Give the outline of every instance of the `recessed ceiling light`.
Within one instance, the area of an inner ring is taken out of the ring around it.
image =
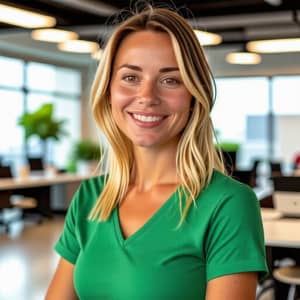
[[[201,45],[201,46],[216,45],[220,44],[222,41],[222,37],[219,35],[214,33],[202,31],[200,30],[194,30],[195,33]]]
[[[31,37],[35,40],[45,41],[50,42],[61,42],[69,40],[73,40],[78,38],[78,34],[74,32],[70,31],[63,30],[57,29],[36,29],[38,30],[33,30],[31,33]]]
[[[58,49],[62,51],[72,52],[79,53],[92,53],[98,50],[100,48],[99,47],[98,43],[89,41],[81,40],[69,40],[58,44]]]
[[[261,53],[273,53],[292,52],[296,52],[300,51],[300,38],[291,38],[287,39],[282,39],[264,40],[260,40],[248,42],[246,46],[249,51],[251,51]]]
[[[253,64],[259,64],[261,61],[261,57],[259,54],[246,52],[234,52],[227,54],[225,59],[226,59],[227,62],[231,64],[246,64],[244,65]]]
[[[0,4],[0,22],[6,23],[17,26],[28,28],[50,27],[55,26],[57,20],[53,17],[48,16],[22,9],[6,5]]]

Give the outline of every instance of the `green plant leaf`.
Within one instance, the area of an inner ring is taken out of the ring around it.
[[[58,141],[63,136],[68,134],[63,128],[64,124],[65,124],[65,120],[57,120],[53,117],[54,107],[52,103],[47,103],[42,105],[39,109],[31,113],[25,112],[19,119],[18,124],[24,128],[25,134],[25,138],[28,139],[32,136],[36,135],[42,140],[44,141],[50,138],[52,138]]]

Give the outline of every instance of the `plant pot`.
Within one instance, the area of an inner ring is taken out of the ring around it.
[[[99,162],[96,160],[86,161],[88,160],[79,160],[76,165],[77,173],[83,175],[91,175],[96,173],[98,164]]]

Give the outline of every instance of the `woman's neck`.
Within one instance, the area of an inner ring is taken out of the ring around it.
[[[133,169],[131,180],[131,184],[137,187],[139,190],[144,191],[151,189],[154,185],[169,184],[178,184],[179,181],[176,170],[176,148],[171,148],[165,149],[158,151],[153,151],[153,149],[149,149],[140,147],[135,149],[134,153],[135,159],[135,163]]]

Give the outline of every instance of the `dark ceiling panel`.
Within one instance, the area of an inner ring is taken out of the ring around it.
[[[290,36],[300,36],[300,0],[282,0],[280,5],[271,5],[271,0],[187,0],[185,1],[164,1],[163,4],[170,3],[171,8],[175,4],[185,16],[192,16],[198,19],[200,26],[207,29],[224,35],[223,37],[224,43],[242,43],[249,39],[246,34],[249,29],[258,28],[267,29],[271,26],[287,26],[286,28],[292,28]],[[103,1],[97,0],[84,0],[80,1],[70,0],[37,0],[33,1],[21,0],[0,0],[0,2],[27,9],[53,16],[57,19],[57,27],[62,28],[72,28],[81,29],[80,37],[93,40],[101,38],[97,32],[97,25],[99,29],[113,19],[105,13],[101,13],[101,4],[105,4],[111,7],[115,7],[117,12],[124,8],[128,8],[129,3],[133,3],[132,7],[134,7],[134,1],[107,0]],[[14,27],[2,23],[0,26],[0,37],[4,29],[25,30]],[[161,5],[163,1],[151,1],[155,4]],[[89,32],[90,25],[95,25],[93,29]],[[266,23],[263,22],[264,18],[264,14],[266,14]],[[286,36],[289,36],[289,30],[286,29]],[[259,23],[255,22],[260,15]],[[246,16],[249,23],[245,22]],[[183,12],[187,8],[186,13]],[[274,18],[271,20],[274,13]]]

